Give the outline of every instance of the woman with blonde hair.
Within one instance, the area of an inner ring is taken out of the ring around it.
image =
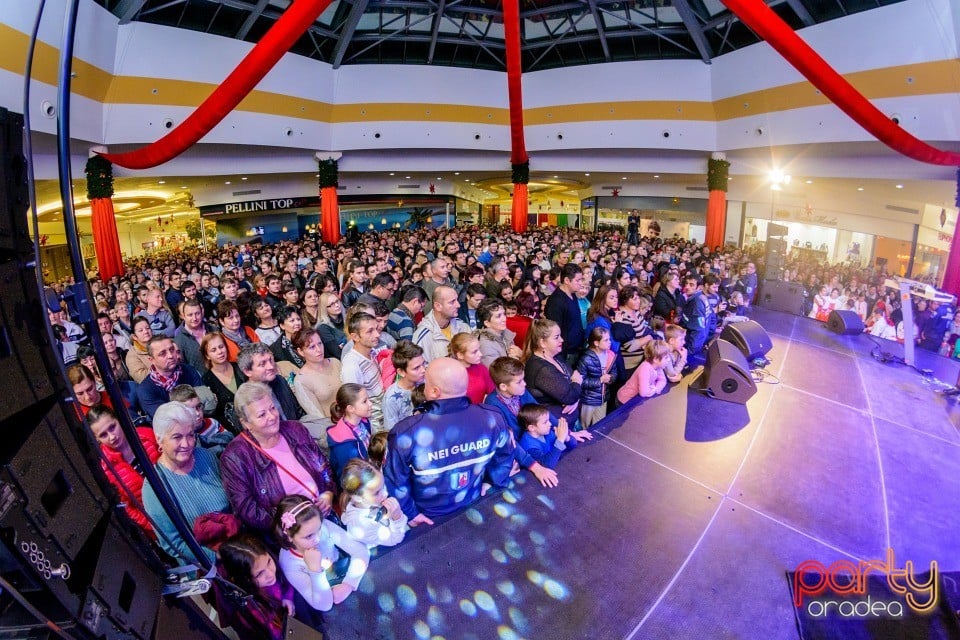
[[[339,360],[341,357],[343,348],[347,342],[347,337],[345,331],[345,315],[343,305],[339,297],[335,293],[325,292],[320,295],[318,310],[318,319],[316,328],[319,333],[326,354]]]

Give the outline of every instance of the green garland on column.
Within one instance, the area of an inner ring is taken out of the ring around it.
[[[512,164],[512,184],[529,184],[529,161],[517,164]]]
[[[318,180],[320,190],[327,187],[338,187],[338,164],[337,160],[331,158],[326,160],[320,160],[318,170],[319,175]]]
[[[101,198],[111,198],[114,194],[112,168],[112,164],[100,155],[94,155],[88,159],[85,168],[87,183],[87,198],[90,200]]]
[[[709,191],[719,190],[724,192],[728,192],[728,183],[730,162],[725,160],[708,159],[708,173],[707,180]]]

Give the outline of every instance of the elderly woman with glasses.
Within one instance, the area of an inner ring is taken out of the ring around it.
[[[227,446],[221,457],[224,485],[235,513],[245,525],[262,533],[271,531],[276,506],[285,495],[301,495],[315,503],[325,515],[330,512],[335,493],[335,486],[328,462],[304,425],[297,421],[281,420],[274,395],[269,386],[258,382],[246,382],[240,386],[234,397],[234,406],[237,417],[244,431]]]

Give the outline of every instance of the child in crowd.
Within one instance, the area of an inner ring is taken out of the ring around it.
[[[382,431],[372,436],[368,450],[369,461],[379,469],[382,469],[384,460],[387,453],[387,443],[389,431]]]
[[[592,438],[592,434],[583,431],[579,432],[571,432],[564,418],[559,418],[555,433],[551,424],[551,415],[547,408],[538,404],[525,404],[520,410],[517,417],[520,427],[525,431],[520,441],[520,446],[524,447],[535,460],[544,466],[553,469],[564,451],[575,448],[578,442]]]
[[[366,546],[352,537],[343,529],[332,521],[324,519],[318,507],[312,502],[299,495],[291,495],[282,499],[275,510],[274,533],[282,548],[279,558],[279,566],[283,574],[308,606],[319,611],[329,611],[333,605],[343,602],[358,586],[369,564],[370,555]]]
[[[605,327],[593,327],[587,339],[587,346],[576,368],[582,375],[580,416],[583,429],[589,428],[606,416],[609,386],[617,377],[617,353],[611,350],[611,340],[610,333]]]
[[[493,392],[495,388],[488,369],[482,362],[482,355],[478,337],[470,333],[462,333],[454,336],[450,342],[449,349],[449,356],[454,358],[466,367],[468,378],[467,396],[473,404],[480,404],[489,393]]]
[[[238,534],[219,545],[217,569],[220,577],[243,590],[250,597],[239,601],[229,593],[230,586],[220,581],[214,581],[214,604],[222,626],[233,628],[240,637],[258,640],[281,640],[284,636],[286,615],[294,616],[319,630],[322,625],[322,619],[318,614],[304,618],[300,614],[309,614],[309,608],[303,605],[298,612],[295,602],[296,596],[293,588],[278,571],[274,557],[260,539],[250,534]]]
[[[620,403],[625,403],[635,397],[649,398],[662,392],[666,385],[667,381],[664,370],[672,349],[664,340],[653,340],[646,345],[644,351],[644,360],[623,387],[618,391],[617,396]]]
[[[218,421],[213,418],[204,417],[202,401],[194,388],[186,384],[181,384],[172,388],[170,392],[170,401],[178,401],[188,406],[195,414],[195,428],[198,444],[205,449],[209,449],[219,458],[228,443],[233,440],[234,434],[229,431]]]
[[[672,383],[676,383],[680,381],[682,377],[682,372],[686,366],[687,362],[687,350],[685,346],[686,329],[678,325],[669,325],[665,330],[666,343],[672,349],[666,361],[664,369],[664,373],[668,381]]]
[[[384,394],[383,407],[383,418],[384,430],[388,431],[403,419],[413,414],[414,406],[411,397],[413,389],[424,381],[426,369],[422,348],[408,340],[400,340],[396,345],[390,358],[398,376],[397,381],[388,387]]]
[[[504,302],[507,329],[511,331],[515,334],[514,344],[522,349],[528,330],[529,331],[533,318],[521,315],[519,315],[519,307],[515,301]]]
[[[370,547],[381,546],[395,546],[402,541],[408,528],[408,518],[402,511],[396,498],[388,497],[383,476],[379,468],[370,462],[359,458],[354,458],[347,463],[341,477],[343,490],[341,494],[342,522],[351,536]]]
[[[505,422],[510,428],[517,445],[514,449],[514,461],[520,467],[529,469],[544,486],[556,486],[556,477],[550,478],[550,473],[544,473],[545,467],[529,454],[519,442],[523,435],[518,418],[521,407],[527,405],[536,405],[537,401],[526,388],[524,365],[520,360],[508,357],[500,357],[491,362],[490,375],[496,386],[496,391],[488,395],[485,401],[485,405],[500,412]],[[586,439],[592,439],[592,434],[584,432]]]
[[[655,340],[664,340],[665,336],[664,329],[666,325],[666,321],[662,316],[654,315],[650,320],[649,327],[650,325],[650,335],[652,335]]]
[[[331,418],[335,423],[327,429],[327,441],[329,449],[329,460],[333,472],[339,484],[341,475],[348,461],[357,457],[366,459],[371,436],[371,432],[369,419],[372,411],[371,403],[366,388],[356,383],[346,383],[340,387],[330,408]]]
[[[746,315],[747,311],[742,292],[738,291],[734,291],[731,295],[726,311],[722,316],[722,322],[721,327],[718,327],[718,333],[724,327],[729,324],[748,321],[749,317]]]

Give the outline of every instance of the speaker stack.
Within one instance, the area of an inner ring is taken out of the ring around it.
[[[803,284],[773,280],[766,280],[761,284],[758,304],[766,309],[794,314],[803,315],[804,291]]]
[[[789,229],[784,225],[777,224],[772,222],[767,225],[767,237],[765,245],[765,270],[764,272],[766,280],[781,280],[785,263],[787,250],[787,243],[784,237],[787,236]]]
[[[712,341],[707,350],[707,361],[697,384],[712,397],[729,402],[744,404],[757,392],[757,386],[751,374],[747,359],[738,347],[721,338]]]
[[[69,403],[56,356],[45,333],[46,318],[35,276],[33,246],[27,231],[26,165],[21,153],[23,118],[0,108],[0,342],[0,541],[0,576],[7,583],[0,591],[0,637],[48,637],[50,621],[73,626],[74,637],[149,639],[153,634],[160,597],[162,565],[145,541],[116,508],[116,497],[101,471],[97,446]]]
[[[856,335],[864,332],[864,326],[863,322],[857,313],[851,310],[834,310],[829,315],[827,321],[827,328],[836,333],[842,335]]]

